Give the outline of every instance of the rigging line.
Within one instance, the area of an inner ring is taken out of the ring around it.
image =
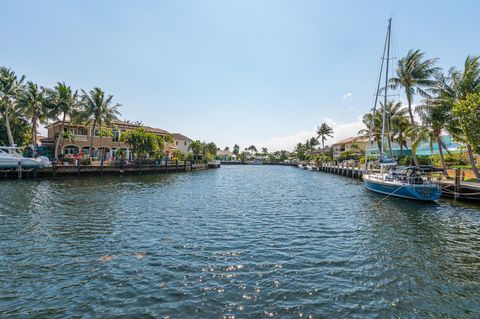
[[[388,45],[387,46],[387,59],[385,77],[385,90],[384,101],[383,110],[382,131],[382,138],[381,142],[380,159],[383,154],[384,150],[385,139],[384,137],[385,133],[386,119],[387,97],[388,93],[389,68],[390,48],[391,23],[391,17],[389,20],[387,36]]]
[[[387,33],[382,56],[380,70],[378,80],[377,88],[375,94],[374,105],[372,113],[372,117],[370,123],[369,137],[368,146],[370,148],[372,144],[372,138],[373,128],[376,112],[376,108],[378,100],[379,93],[381,82],[383,69],[385,58],[385,54],[387,46],[388,32]],[[367,169],[368,165],[368,159],[369,151],[367,148],[366,153],[365,166],[365,170]]]

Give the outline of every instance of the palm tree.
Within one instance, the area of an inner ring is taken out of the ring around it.
[[[415,124],[412,107],[413,99],[415,92],[423,97],[429,97],[428,89],[434,84],[432,77],[439,71],[439,67],[433,67],[437,60],[438,59],[424,59],[425,53],[418,50],[410,50],[405,57],[398,61],[397,70],[397,77],[390,78],[390,84],[392,88],[402,87],[404,89],[408,105],[408,110],[410,117],[411,125],[414,126]]]
[[[105,96],[105,92],[96,86],[95,88],[88,93],[83,90],[82,89],[81,110],[78,116],[79,120],[92,127],[89,151],[91,157],[93,146],[93,142],[96,128],[109,125],[120,115],[118,108],[120,104],[112,102],[113,96],[111,95]]]
[[[45,91],[35,83],[28,81],[25,89],[22,93],[18,99],[18,106],[22,113],[31,121],[32,127],[32,148],[33,156],[35,156],[35,149],[37,133],[37,126],[39,122],[43,123],[47,120],[48,116],[45,106]]]
[[[70,87],[63,83],[58,82],[52,91],[51,89],[47,90],[47,95],[46,106],[50,114],[49,113],[50,118],[55,120],[59,117],[62,117],[60,129],[60,132],[56,138],[54,152],[55,160],[58,160],[59,148],[63,134],[67,117],[70,118],[71,122],[78,109],[78,95],[77,91],[73,92]]]
[[[235,144],[233,148],[233,153],[237,156],[239,155],[240,151],[240,146],[237,144]]]
[[[381,143],[382,121],[382,114],[377,110],[375,113],[373,124],[372,133],[373,140],[377,143],[378,150],[382,149],[381,148]],[[369,138],[370,135],[370,126],[372,122],[372,118],[373,116],[372,111],[368,113],[364,114],[362,121],[366,128],[362,129],[357,133],[359,134]],[[368,150],[371,145],[367,145],[367,150]]]
[[[268,153],[268,148],[267,147],[263,147],[261,148],[262,152],[263,155],[267,155]]]
[[[333,129],[326,123],[322,123],[317,129],[317,141],[319,137],[320,138],[321,138],[322,145],[322,149],[324,149],[325,148],[324,143],[326,141],[327,137],[333,137]]]
[[[385,126],[386,132],[389,151],[391,156],[393,154],[392,149],[392,143],[395,139],[395,136],[398,132],[400,128],[397,124],[402,123],[407,115],[407,109],[402,106],[401,102],[388,101],[386,107],[386,121]],[[384,105],[380,101],[380,106],[379,113],[383,115],[383,109]],[[400,146],[403,148],[403,145]]]
[[[12,70],[1,66],[0,71],[0,114],[4,117],[5,123],[8,139],[10,146],[15,145],[11,127],[11,116],[15,109],[17,99],[23,89],[23,82],[26,76],[22,75],[19,79],[17,76]]]
[[[201,152],[203,148],[203,143],[198,140],[197,140],[195,141],[194,141],[190,144],[188,149],[192,151],[195,162],[198,158],[198,156]]]
[[[225,146],[224,151],[227,151],[225,152],[229,151],[229,147],[227,146]]]
[[[431,146],[434,142],[437,144],[442,165],[444,175],[448,177],[447,169],[444,157],[443,150],[444,149],[448,151],[446,146],[441,137],[442,130],[446,128],[451,115],[451,105],[443,100],[441,95],[439,95],[434,98],[425,100],[424,104],[417,107],[417,111],[420,117],[421,123],[419,137],[422,136],[427,137],[430,141]]]
[[[254,154],[258,153],[257,148],[253,145],[252,145],[248,147],[247,150],[256,153]]]

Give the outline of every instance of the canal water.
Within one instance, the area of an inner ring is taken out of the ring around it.
[[[290,167],[264,166],[227,166],[220,169],[184,174],[0,182],[0,318],[165,318],[480,318],[480,208],[444,201],[439,204],[425,204],[391,198],[377,204],[383,196],[367,192],[358,181],[326,173],[305,171]]]

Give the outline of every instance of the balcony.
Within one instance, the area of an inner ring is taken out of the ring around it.
[[[73,134],[73,137],[74,141],[88,141],[88,137],[87,135],[83,135]]]

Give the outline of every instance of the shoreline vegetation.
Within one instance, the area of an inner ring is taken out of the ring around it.
[[[362,116],[365,128],[356,133],[365,138],[372,137],[372,142],[380,149],[383,109],[386,108],[385,136],[390,156],[394,145],[399,146],[399,154],[395,156],[399,164],[416,166],[428,164],[441,168],[444,178],[451,178],[449,171],[456,168],[471,170],[470,180],[480,181],[480,174],[477,166],[480,150],[480,74],[479,56],[467,56],[462,70],[451,67],[446,73],[436,66],[438,58],[428,59],[421,50],[410,50],[397,64],[394,76],[389,79],[387,87],[403,91],[402,98],[406,98],[407,106],[396,100],[389,100],[385,106],[380,102],[377,108]],[[42,87],[30,81],[25,82],[25,76],[18,76],[10,69],[3,66],[0,70],[0,145],[11,145],[29,146],[31,150],[30,156],[37,156],[37,146],[38,124],[45,124],[50,120],[61,121],[61,132],[55,138],[52,160],[58,164],[62,164],[63,156],[61,146],[64,142],[75,138],[71,132],[63,130],[67,122],[80,123],[89,127],[101,138],[112,137],[112,126],[120,115],[119,109],[121,105],[113,102],[113,97],[97,87],[89,91],[78,91],[60,82],[52,89]],[[173,141],[170,134],[160,135],[147,131],[141,124],[136,128],[123,132],[118,139],[130,146],[133,156],[130,160],[136,163],[152,164],[156,161],[169,160],[204,162],[215,160],[247,162],[290,163],[307,162],[316,163],[354,161],[364,164],[366,148],[354,143],[335,158],[331,146],[325,145],[326,139],[334,137],[334,130],[326,123],[322,123],[318,128],[315,136],[302,143],[298,143],[292,152],[285,150],[270,152],[265,146],[259,149],[253,144],[242,150],[236,143],[231,150],[228,146],[221,150],[212,142],[191,141],[187,154],[176,149],[168,158],[164,147]],[[449,134],[455,142],[461,144],[460,150],[452,151],[446,147],[442,135]],[[432,155],[424,156],[417,155],[417,149],[422,142],[430,145]],[[85,154],[80,158],[73,159],[89,166],[94,158]],[[116,165],[126,160],[126,154],[120,150],[116,155]],[[90,148],[88,153],[92,155],[92,149],[94,134],[90,134]],[[433,154],[434,144],[439,154]],[[370,122],[374,126],[370,132]],[[414,97],[419,98],[418,104]]]
[[[479,56],[467,56],[462,70],[452,67],[446,73],[436,66],[438,58],[427,59],[424,52],[417,50],[410,50],[407,55],[399,60],[393,77],[388,80],[387,88],[398,89],[404,93],[400,96],[406,99],[408,105],[403,105],[401,101],[390,99],[385,106],[380,102],[373,115],[373,109],[362,116],[365,128],[356,133],[365,138],[372,136],[372,141],[380,150],[383,108],[386,108],[385,138],[390,155],[393,156],[392,147],[395,143],[400,150],[396,158],[400,165],[431,165],[441,168],[445,178],[451,178],[451,169],[460,168],[469,171],[471,181],[480,181],[480,174],[477,167],[480,151],[480,71]],[[333,130],[325,122],[318,127],[317,136],[308,139],[305,143],[298,143],[292,153],[284,150],[272,153],[266,151],[258,152],[256,147],[252,145],[240,153],[239,146],[235,145],[233,153],[238,161],[250,161],[258,159],[270,162],[281,162],[290,161],[318,163],[353,161],[364,163],[366,150],[358,145],[352,144],[349,150],[345,150],[335,159],[332,147],[325,146],[326,139],[333,136]],[[442,137],[448,133],[461,147],[455,151],[448,150]],[[417,148],[423,143],[429,144],[432,155],[424,156],[417,155]],[[433,154],[434,145],[437,149],[439,154]],[[415,106],[415,96],[421,98]],[[370,126],[372,119],[374,125],[371,133]],[[407,149],[411,155],[406,154]]]
[[[152,132],[140,122],[133,123],[134,128],[123,131],[117,140],[128,145],[132,156],[127,159],[127,152],[122,147],[117,150],[112,161],[104,162],[105,154],[97,151],[96,156],[93,151],[94,139],[99,138],[100,146],[96,149],[105,151],[105,147],[101,143],[114,136],[114,131],[121,115],[119,109],[121,105],[113,101],[113,95],[109,95],[100,88],[96,87],[89,91],[81,90],[74,90],[63,82],[58,82],[54,88],[46,88],[26,80],[25,75],[19,76],[11,69],[4,67],[0,67],[0,146],[23,147],[28,149],[23,155],[29,157],[34,157],[42,155],[49,157],[56,165],[104,165],[118,166],[128,163],[143,165],[156,165],[163,161],[191,161],[195,163],[212,161],[216,154],[217,146],[212,142],[191,141],[187,151],[183,151],[175,147],[172,135],[167,132],[163,133]],[[89,142],[85,153],[81,152],[77,154],[64,154],[63,146],[65,142],[75,142],[77,136],[66,128],[70,125],[84,126],[87,132],[84,136]],[[42,149],[38,140],[38,125],[60,122],[60,132],[55,135],[53,149]],[[167,145],[174,151],[166,152]]]

